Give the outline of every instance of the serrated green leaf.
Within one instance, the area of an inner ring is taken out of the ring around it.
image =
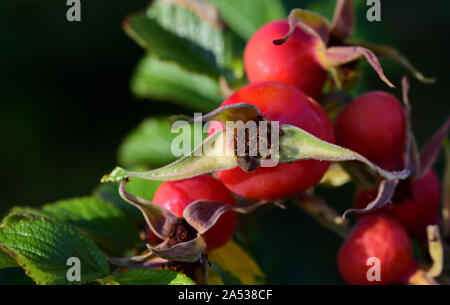
[[[142,47],[155,54],[161,59],[166,60],[173,61],[181,65],[186,69],[193,72],[204,74],[214,77],[219,77],[219,70],[214,61],[214,57],[211,52],[207,51],[196,45],[187,39],[178,36],[166,30],[154,19],[149,18],[147,15],[138,13],[130,16],[125,20],[123,24],[125,32],[132,38]]]
[[[2,250],[1,245],[0,247],[0,269],[12,267],[17,267],[18,265],[15,259],[10,256],[6,251]]]
[[[286,13],[280,0],[225,0],[227,1],[219,0],[207,0],[210,2],[215,4],[219,9],[222,16],[230,27],[245,40],[249,39],[253,34],[257,30],[263,25],[270,21],[286,18]]]
[[[59,201],[55,203],[44,205],[41,210],[46,214],[55,219],[72,225],[88,236],[102,248],[113,254],[120,254],[128,250],[141,243],[138,230],[126,216],[123,212],[113,205],[107,202],[94,197],[83,197]]]
[[[162,60],[153,55],[146,55],[139,63],[131,81],[131,90],[137,97],[163,101],[170,101],[176,104],[195,110],[207,112],[215,108],[222,102],[223,98],[220,92],[220,88],[218,80],[209,76],[196,73],[187,70],[175,62]]]
[[[208,260],[221,269],[212,268],[221,275],[224,282],[225,283],[239,284],[235,279],[238,279],[240,283],[247,285],[261,284],[265,281],[265,276],[255,261],[234,241],[230,240],[223,246],[208,253]],[[228,273],[228,277],[223,275]],[[225,271],[226,273],[221,272],[221,270]]]
[[[186,0],[182,1],[162,0],[155,0],[147,11],[147,16],[151,19],[156,20],[161,27],[179,37],[186,39],[205,51],[204,55],[209,61],[214,63],[220,68],[224,68],[226,59],[226,48],[228,44],[229,35],[225,34],[223,25],[218,15],[216,7],[209,3],[202,1],[198,1]]]
[[[171,270],[162,270],[140,269],[131,269],[124,272],[109,276],[103,280],[106,284],[125,285],[195,285],[196,283],[187,276],[181,273]]]
[[[109,272],[109,267],[107,262],[103,255],[95,244],[89,239],[72,227],[63,223],[46,219],[34,219],[30,220],[23,220],[9,225],[0,229],[0,245],[8,251],[13,252],[18,263],[35,282],[39,284],[75,284],[91,282],[105,275]],[[70,282],[67,278],[67,272],[71,266],[67,266],[67,260],[71,257],[78,257],[81,262],[81,282]]]

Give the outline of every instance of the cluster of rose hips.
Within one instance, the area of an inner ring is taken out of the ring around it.
[[[250,83],[233,93],[220,107],[242,103],[254,105],[268,120],[296,126],[325,141],[351,149],[386,170],[402,170],[405,165],[405,153],[407,142],[407,120],[403,106],[393,95],[380,91],[368,92],[351,101],[337,116],[333,125],[327,113],[315,99],[320,97],[329,74],[318,58],[319,38],[297,25],[283,44],[273,42],[285,36],[293,26],[286,19],[268,23],[258,30],[247,43],[244,54],[245,70]],[[383,207],[375,212],[360,216],[354,229],[339,251],[338,260],[339,269],[345,281],[351,284],[406,284],[419,267],[412,255],[410,236],[424,240],[427,225],[438,223],[440,195],[439,181],[434,171],[430,170],[419,178],[402,180],[399,184],[390,204]],[[183,180],[164,182],[155,193],[153,202],[181,218],[186,207],[198,200],[222,202],[232,206],[237,206],[232,193],[249,200],[276,200],[297,195],[318,184],[330,165],[329,161],[301,160],[289,163],[281,163],[274,167],[261,167],[247,173],[238,167],[216,173],[218,179],[210,175],[203,175]],[[224,245],[233,235],[237,222],[237,213],[231,210],[223,214],[214,225],[202,234],[208,251]],[[364,208],[377,197],[377,189],[359,189],[355,196],[355,208]],[[368,267],[367,260],[371,257],[379,258],[381,265],[381,281],[369,282],[366,275]],[[152,244],[158,242],[158,237],[149,229],[146,239]],[[219,124],[211,124],[211,129],[224,128]]]

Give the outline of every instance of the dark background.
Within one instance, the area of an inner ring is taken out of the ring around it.
[[[126,14],[146,7],[148,0],[121,1],[82,0],[82,21],[70,23],[66,19],[67,6],[63,0],[1,0],[0,5],[0,59],[1,185],[0,215],[13,205],[39,205],[60,199],[89,194],[98,183],[100,177],[116,166],[116,150],[123,137],[145,117],[159,113],[176,113],[184,110],[167,104],[133,99],[129,90],[129,80],[135,65],[143,52],[121,29],[121,22]],[[430,86],[412,80],[410,97],[413,107],[413,122],[419,144],[423,144],[449,113],[448,90],[450,4],[445,1],[396,0],[382,2],[382,22],[370,23],[364,19],[366,11],[357,10],[359,25],[358,36],[362,36],[368,41],[391,44],[402,50],[424,74],[438,78],[437,84]],[[341,240],[297,210],[286,212],[273,209],[242,220],[244,229],[251,227],[251,238],[246,245],[269,276],[269,283],[341,283],[335,261],[335,255]],[[327,193],[336,203],[339,209],[349,205],[353,186],[347,185],[342,190]],[[402,70],[389,62],[382,61],[386,74],[399,85]],[[371,83],[371,89],[387,89],[373,73],[366,73],[364,84]],[[306,1],[285,1],[287,9],[303,6]],[[10,270],[0,274],[0,279],[14,281]],[[438,173],[442,173],[442,157],[437,164]],[[391,92],[399,95],[400,89]]]

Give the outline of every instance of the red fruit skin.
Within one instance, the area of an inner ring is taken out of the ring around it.
[[[340,249],[338,253],[338,265],[341,275],[348,284],[357,285],[375,285],[398,284],[406,284],[409,278],[417,269],[417,264],[413,257],[411,244],[408,235],[399,223],[389,216],[381,213],[376,213],[367,216],[359,220],[352,232]],[[367,260],[371,257],[377,257],[380,261],[380,281],[369,281],[367,278],[367,272],[374,264],[367,264]]]
[[[252,83],[243,87],[226,100],[221,106],[242,103],[247,103],[256,106],[269,120],[278,121],[282,124],[289,124],[299,127],[328,142],[334,142],[334,137],[332,125],[326,113],[319,104],[300,90],[290,85],[277,82]],[[238,167],[217,173],[221,181],[233,192],[247,199],[262,200],[267,200],[283,198],[297,194],[318,183],[328,168],[330,163],[325,161],[309,160],[303,160],[290,163],[280,163],[274,167],[261,167],[251,172],[245,172]],[[210,130],[215,129],[216,131],[223,128],[222,123],[211,124]]]
[[[318,39],[309,35],[302,29],[297,27],[290,39],[283,44],[278,46],[273,44],[273,40],[283,38],[289,30],[289,23],[285,20],[280,20],[267,23],[254,34],[247,43],[244,52],[244,63],[247,76],[251,83],[266,81],[277,81],[290,84],[302,90],[309,95],[315,98],[319,97],[327,77],[327,73],[320,65],[316,59],[315,53],[318,43]]]
[[[225,203],[235,206],[236,203],[232,195],[224,185],[220,181],[209,175],[203,175],[188,179],[176,181],[167,181],[160,185],[154,195],[153,202],[167,209],[177,216],[182,217],[184,209],[194,201],[199,200],[219,201]],[[223,214],[214,226],[207,231],[203,235],[207,245],[207,251],[220,247],[230,239],[234,232],[237,222],[237,213],[230,211]]]
[[[426,227],[430,224],[437,224],[439,219],[440,197],[440,183],[437,174],[432,169],[419,179],[410,181],[403,192],[408,192],[409,196],[399,193],[403,190],[397,190],[392,202],[378,210],[390,215],[398,221],[405,229],[409,234],[422,240],[426,238]],[[355,195],[354,204],[355,208],[365,208],[369,202],[373,201],[377,195],[377,190],[358,190]],[[401,198],[400,202],[396,201],[396,198]]]
[[[402,157],[406,141],[405,120],[405,114],[403,108],[400,103],[393,95],[380,91],[373,91],[360,96],[348,104],[338,115],[335,122],[335,131],[337,144],[353,150],[361,154],[374,163],[385,169],[389,170],[400,169],[403,165],[403,161]]]

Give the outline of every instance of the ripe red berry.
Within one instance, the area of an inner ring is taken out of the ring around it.
[[[392,203],[381,208],[380,210],[390,215],[398,221],[405,229],[411,235],[422,239],[426,237],[426,227],[430,224],[436,224],[438,221],[440,197],[440,183],[435,171],[431,170],[419,179],[401,181],[392,199]],[[364,208],[367,204],[375,199],[377,194],[377,190],[358,190],[356,194],[354,204],[356,208]]]
[[[403,168],[403,154],[405,147],[406,140],[405,125],[405,114],[401,104],[395,97],[390,94],[379,91],[373,91],[360,96],[348,104],[338,115],[335,122],[335,126],[336,140],[337,144],[353,150],[361,154],[376,164],[383,168],[390,170]]]
[[[289,24],[285,19],[268,23],[259,29],[250,39],[245,47],[244,56],[245,71],[250,82],[273,81],[277,81],[287,83],[293,85],[302,90],[309,95],[316,98],[320,95],[326,79],[327,73],[316,60],[315,50],[318,44],[318,38],[308,35],[302,28],[297,27],[290,39],[282,45],[278,46],[273,44],[273,40],[278,39],[286,35],[289,30]]]
[[[242,103],[247,103],[256,106],[269,120],[278,121],[280,125],[289,124],[299,127],[324,140],[330,142],[334,142],[334,137],[332,125],[326,113],[319,104],[300,90],[290,85],[277,82],[263,82],[250,84],[240,89],[225,101],[221,106]],[[329,166],[329,162],[313,160],[303,160],[290,163],[281,163],[274,167],[260,167],[251,172],[245,172],[238,167],[217,173],[221,181],[233,192],[248,199],[275,199],[287,197],[301,192],[318,183]],[[211,124],[211,129],[222,129],[224,125],[218,124]]]
[[[232,205],[237,205],[232,195],[220,181],[209,175],[203,175],[192,178],[183,180],[165,182],[159,186],[153,198],[153,202],[167,209],[177,216],[182,217],[183,210],[190,204],[197,200],[201,200],[218,201]],[[220,217],[216,224],[203,235],[207,245],[207,250],[211,250],[220,247],[230,239],[234,232],[237,222],[237,217],[236,212],[228,211]]]
[[[376,213],[367,216],[359,220],[352,232],[340,249],[338,255],[338,266],[341,274],[345,281],[350,284],[406,284],[411,276],[417,269],[417,264],[412,255],[412,247],[408,236],[404,229],[391,217],[381,213]],[[379,260],[379,269],[380,281],[369,281],[368,276],[368,271],[374,264],[369,258],[375,258]]]

